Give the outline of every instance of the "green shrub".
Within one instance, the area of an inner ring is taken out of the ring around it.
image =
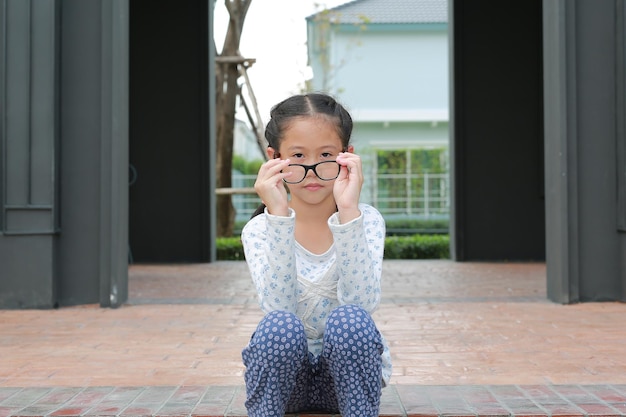
[[[402,235],[427,234],[447,234],[449,229],[449,220],[445,219],[385,219],[387,232],[387,236]]]
[[[250,160],[238,155],[234,155],[232,162],[232,169],[236,170],[245,175],[256,175],[260,167],[265,161],[261,159],[254,160]]]
[[[450,259],[449,244],[449,235],[422,235],[418,234],[409,236],[388,236],[385,240],[385,259]]]
[[[217,260],[243,260],[245,259],[243,251],[243,248],[240,237],[220,237],[216,239],[216,256]]]
[[[449,259],[449,235],[412,235],[410,236],[389,236],[385,238],[385,246],[384,259]],[[225,238],[217,238],[216,244],[217,260],[245,260],[241,241],[239,237],[227,237]]]

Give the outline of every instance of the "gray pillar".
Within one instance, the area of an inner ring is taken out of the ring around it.
[[[625,35],[616,23],[616,9],[623,8],[623,0],[544,0],[544,96],[545,118],[546,224],[548,297],[555,301],[565,303],[624,299],[624,234],[618,223],[624,215],[618,211],[618,186],[624,167],[617,168],[618,146],[624,139],[618,135],[618,121],[623,119],[623,113],[616,119],[618,81],[624,77],[623,63],[617,62],[618,40]]]
[[[127,0],[110,0],[102,2],[102,9],[101,94],[101,134],[100,171],[102,188],[100,194],[100,245],[101,249],[99,263],[100,301],[101,306],[118,306],[128,299],[128,222],[129,110],[129,6]]]
[[[617,226],[619,235],[620,247],[620,266],[619,264],[620,276],[619,281],[621,285],[621,291],[620,300],[626,300],[626,1],[621,0],[617,2],[616,39],[616,68],[617,72],[616,77],[616,90],[617,98],[616,103],[617,109],[616,113],[617,121],[616,126],[617,130],[616,139],[617,169],[616,173],[617,177]]]
[[[61,194],[61,229],[58,254],[59,286],[59,304],[64,305],[98,303],[102,306],[117,306],[127,299],[128,184],[128,0],[104,0],[100,1],[62,0],[62,26],[60,36],[62,45],[61,102],[62,145]]]

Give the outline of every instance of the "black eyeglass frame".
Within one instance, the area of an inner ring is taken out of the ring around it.
[[[305,180],[309,170],[312,170],[319,179],[323,181],[331,181],[336,179],[339,175],[341,169],[341,165],[340,165],[334,160],[331,161],[322,161],[311,165],[297,164],[289,164],[288,167],[295,166],[299,166],[305,168],[304,174],[300,180],[292,182],[287,180],[288,179],[283,178],[283,181],[288,184],[297,184]],[[327,163],[335,163],[337,166],[337,174],[332,178],[322,178],[317,172],[316,168],[320,165]]]

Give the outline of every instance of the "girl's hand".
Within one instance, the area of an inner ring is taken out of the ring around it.
[[[362,170],[361,160],[359,156],[350,152],[343,152],[338,154],[336,161],[341,167],[339,175],[335,182],[333,192],[339,215],[340,223],[346,223],[360,216],[360,211],[358,208],[360,194],[364,180]]]
[[[267,208],[270,214],[280,216],[288,216],[289,212],[288,207],[288,198],[283,179],[291,174],[281,172],[290,162],[288,159],[284,160],[276,158],[266,161],[260,168],[254,186],[255,190]]]

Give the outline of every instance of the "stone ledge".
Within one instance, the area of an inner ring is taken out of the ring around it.
[[[448,386],[392,385],[383,390],[381,403],[380,416],[391,417],[416,417],[487,416],[491,417],[552,416],[584,417],[595,416],[626,416],[626,385],[530,385]],[[139,417],[246,417],[244,404],[245,390],[242,386],[145,386],[141,387],[0,387],[0,417],[91,417],[102,416]],[[326,414],[301,413],[296,417],[331,417]]]

